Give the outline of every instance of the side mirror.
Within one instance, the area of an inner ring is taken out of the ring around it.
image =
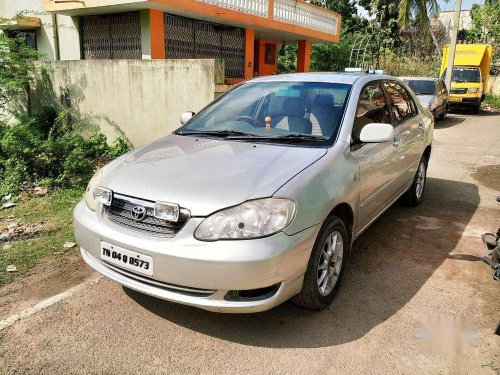
[[[192,118],[195,114],[195,112],[194,112],[188,111],[190,112],[185,112],[181,114],[180,121],[182,125],[183,125]]]
[[[384,123],[371,123],[364,126],[361,131],[360,136],[360,141],[364,143],[380,143],[384,142],[393,141],[394,137],[394,129],[392,125]]]

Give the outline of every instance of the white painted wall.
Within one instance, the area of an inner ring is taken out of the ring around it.
[[[45,59],[50,60],[55,60],[55,29],[51,14],[43,11],[43,0],[0,0],[0,17],[6,18],[10,18],[14,17],[21,12],[27,16],[40,18],[42,23],[41,28],[37,30],[37,49],[43,54]],[[76,60],[80,59],[80,41],[78,29],[78,18],[60,15],[57,18],[58,31],[60,42],[60,58],[63,60]]]
[[[454,11],[444,11],[439,14],[439,19],[444,27],[447,34],[446,38],[445,43],[449,43],[451,38],[452,33],[454,24]],[[460,14],[459,31],[463,29],[468,30],[472,28],[472,19],[470,14],[470,10],[462,10]]]
[[[214,99],[215,85],[214,81],[215,67],[215,60],[199,60],[98,60],[58,61],[43,63],[47,68],[50,81],[40,81],[32,96],[33,113],[46,105],[57,105],[61,97],[67,97],[76,118],[97,125],[110,141],[121,134],[135,146],[139,146],[170,133],[180,126],[180,113],[187,111],[198,111]]]

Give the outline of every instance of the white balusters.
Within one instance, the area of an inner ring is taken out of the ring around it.
[[[292,24],[319,31],[334,35],[337,35],[338,16],[332,12],[320,9],[295,0],[274,0],[274,18],[275,20]]]

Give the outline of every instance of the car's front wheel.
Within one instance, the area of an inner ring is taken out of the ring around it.
[[[330,216],[324,223],[319,235],[314,246],[310,257],[301,292],[293,298],[294,302],[304,307],[315,310],[320,310],[329,306],[332,302],[340,286],[346,263],[349,246],[349,240],[346,228],[342,220],[334,216]]]

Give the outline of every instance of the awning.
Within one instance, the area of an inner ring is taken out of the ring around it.
[[[37,17],[20,17],[15,19],[4,21],[0,24],[0,30],[26,30],[33,29],[41,27],[41,19]]]

